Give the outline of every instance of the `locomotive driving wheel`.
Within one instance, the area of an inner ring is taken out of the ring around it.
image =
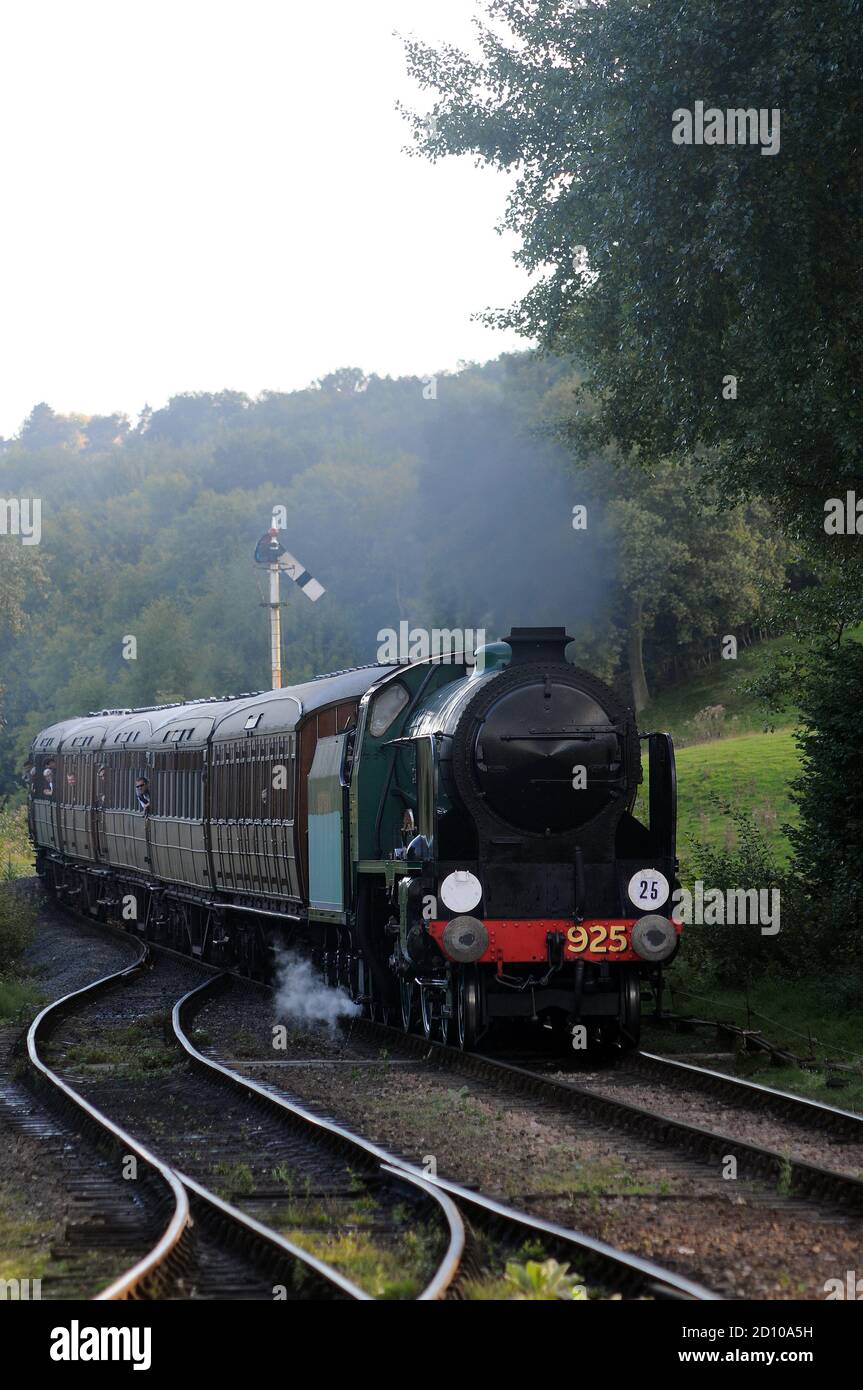
[[[428,1042],[434,1038],[434,1009],[437,992],[435,988],[425,984],[420,984],[419,988],[420,998],[420,1015],[424,1037]]]
[[[637,1048],[640,1040],[641,1022],[641,987],[638,969],[631,967],[623,971],[620,987],[619,1020],[618,1042],[626,1051]]]
[[[400,977],[399,983],[400,1008],[402,1027],[406,1033],[412,1032],[417,1022],[418,1017],[417,988],[414,978]]]
[[[420,1014],[424,1037],[429,1041],[437,1041],[446,1044],[450,1041],[452,1020],[448,1007],[448,990],[443,987],[444,981],[437,984],[420,984]]]
[[[452,1005],[453,997],[452,981],[446,990],[440,990],[440,1002],[438,1016],[438,1040],[447,1046],[454,1041],[455,1025],[454,1010]]]
[[[475,1046],[480,1030],[480,981],[477,969],[472,965],[463,965],[458,969],[455,989],[456,997],[456,1032],[459,1047],[463,1050],[468,1050]]]

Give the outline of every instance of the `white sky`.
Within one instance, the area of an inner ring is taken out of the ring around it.
[[[470,45],[472,0],[4,0],[0,13],[0,191],[0,434],[11,435],[39,399],[62,411],[136,413],[182,390],[295,389],[342,365],[390,374],[431,372],[526,345],[469,320],[475,310],[508,304],[525,289],[527,277],[512,264],[513,240],[493,231],[504,209],[508,178],[463,159],[433,164],[402,154],[409,128],[393,109],[397,97],[426,110],[432,101],[407,79],[402,47],[391,31]]]

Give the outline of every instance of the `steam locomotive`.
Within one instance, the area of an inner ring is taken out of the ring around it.
[[[604,683],[565,660],[570,639],[562,628],[517,628],[469,657],[444,655],[405,665],[373,665],[322,676],[288,689],[133,710],[109,710],[50,726],[35,738],[30,759],[28,813],[38,872],[50,888],[81,911],[210,961],[265,979],[280,946],[302,940],[311,946],[330,985],[344,987],[369,1016],[469,1049],[499,1020],[531,1020],[562,1036],[632,1047],[638,1042],[643,982],[658,996],[664,968],[677,952],[680,927],[670,915],[675,876],[676,788],[672,742],[666,734],[639,735],[633,714]],[[633,814],[642,774],[641,741],[648,745],[649,817],[645,824]]]

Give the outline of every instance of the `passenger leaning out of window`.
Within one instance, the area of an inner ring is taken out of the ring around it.
[[[149,782],[146,777],[139,777],[136,781],[135,788],[136,797],[140,811],[145,815],[149,813],[151,805],[151,800]]]

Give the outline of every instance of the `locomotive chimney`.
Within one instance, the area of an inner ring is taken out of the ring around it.
[[[573,640],[564,627],[513,627],[509,635],[501,639],[510,646],[512,653],[511,666],[531,662],[565,663],[565,648]]]

